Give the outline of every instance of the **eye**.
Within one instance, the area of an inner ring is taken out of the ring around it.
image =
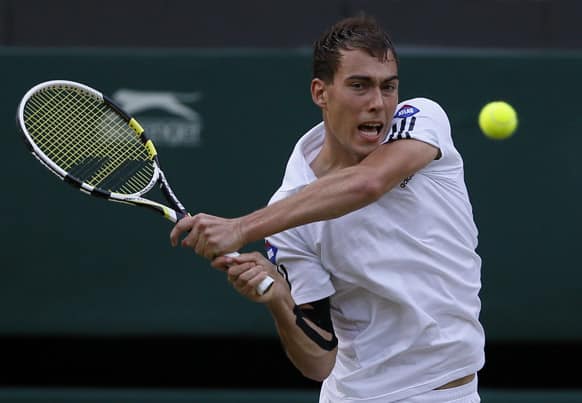
[[[382,86],[382,91],[387,93],[391,93],[395,92],[398,88],[398,86],[397,85],[393,83],[389,83]]]

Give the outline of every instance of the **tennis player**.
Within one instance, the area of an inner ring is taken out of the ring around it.
[[[315,43],[311,88],[312,100],[322,109],[323,121],[300,138],[289,159],[281,187],[274,193],[268,207],[241,218],[225,219],[203,214],[181,220],[172,230],[171,239],[175,246],[184,232],[190,231],[181,244],[213,260],[212,266],[227,270],[229,280],[241,294],[267,305],[291,362],[308,378],[322,381],[320,402],[396,402],[479,403],[477,373],[484,364],[484,331],[479,321],[481,260],[477,253],[477,231],[465,182],[462,158],[454,146],[447,114],[436,102],[422,97],[398,103],[398,57],[389,36],[369,17],[356,17],[339,21]],[[267,259],[257,251],[236,258],[215,256],[238,248],[261,237],[267,237]],[[258,297],[254,288],[269,273],[277,280],[268,294]]]

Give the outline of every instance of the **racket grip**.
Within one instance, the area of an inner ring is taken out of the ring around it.
[[[264,295],[270,288],[274,282],[274,280],[269,276],[267,276],[256,288],[256,292],[260,295]]]
[[[168,217],[169,220],[175,223],[176,223],[189,214],[185,213],[187,214],[181,212],[177,210],[175,210],[175,218],[171,216]]]
[[[256,291],[258,295],[264,295],[270,288],[274,282],[274,280],[269,276],[268,276],[256,287]],[[237,252],[233,252],[225,255],[225,256],[234,257],[241,255]]]

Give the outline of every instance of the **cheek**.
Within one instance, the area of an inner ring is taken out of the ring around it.
[[[391,98],[386,101],[386,111],[390,118],[395,115],[397,105],[399,101],[398,96],[396,96]]]
[[[344,121],[348,119],[352,115],[354,110],[353,106],[348,103],[344,102],[335,102],[330,104],[328,108],[331,116],[337,121]]]
[[[348,125],[352,125],[365,108],[365,99],[362,97],[358,97],[351,95],[339,94],[335,94],[333,101],[328,103],[328,117],[334,120],[336,124],[344,126]]]

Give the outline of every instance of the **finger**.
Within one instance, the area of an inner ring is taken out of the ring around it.
[[[213,260],[220,255],[222,255],[214,248],[213,248],[208,240],[208,238],[205,238],[206,244],[205,242],[204,248],[202,251],[202,255],[206,258],[210,260]]]
[[[194,249],[197,254],[201,256],[204,256],[203,252],[206,245],[206,241],[203,235],[199,233],[199,235],[195,241],[195,243],[192,243]]]
[[[255,275],[257,270],[255,265],[252,263],[245,263],[241,265],[234,266],[228,269],[229,276],[229,280],[232,284],[235,289],[242,294],[250,296],[253,295],[252,289],[249,285],[248,280],[253,278]]]
[[[219,256],[211,260],[211,266],[217,269],[219,269],[225,271],[233,264],[233,261],[231,257],[225,256]]]
[[[263,258],[261,254],[257,252],[252,252],[250,253],[242,253],[237,256],[233,257],[232,258],[234,262],[239,263],[254,262],[252,263],[258,264],[261,262],[261,258]]]
[[[237,280],[237,284],[239,289],[247,295],[254,297],[261,297],[257,291],[259,285],[267,276],[267,274],[262,266],[253,266],[248,270],[241,274]]]
[[[184,217],[184,218],[177,222],[172,229],[170,233],[170,238],[172,247],[173,246],[177,246],[180,238],[183,233],[188,231],[190,224],[191,226],[189,219],[188,221],[188,217]]]
[[[177,246],[178,240],[180,236],[181,232],[180,227],[179,229],[178,224],[176,224],[172,229],[170,233],[170,240],[171,244],[173,247]]]
[[[235,280],[245,272],[252,268],[254,266],[255,266],[254,262],[247,262],[245,263],[239,264],[235,264],[228,267],[228,273],[229,277],[231,277]]]
[[[245,263],[245,265],[248,265],[248,269],[240,273],[240,274],[237,279],[237,281],[242,282],[240,283],[246,284],[254,277],[256,276],[259,271],[259,270],[258,266],[254,265],[251,263]]]
[[[188,234],[182,239],[181,246],[184,247],[190,247],[194,249],[199,239],[199,236],[197,231],[193,228],[191,228]]]
[[[261,283],[268,275],[266,272],[261,270],[251,279],[249,280],[248,285],[259,295],[257,292],[258,288]]]

